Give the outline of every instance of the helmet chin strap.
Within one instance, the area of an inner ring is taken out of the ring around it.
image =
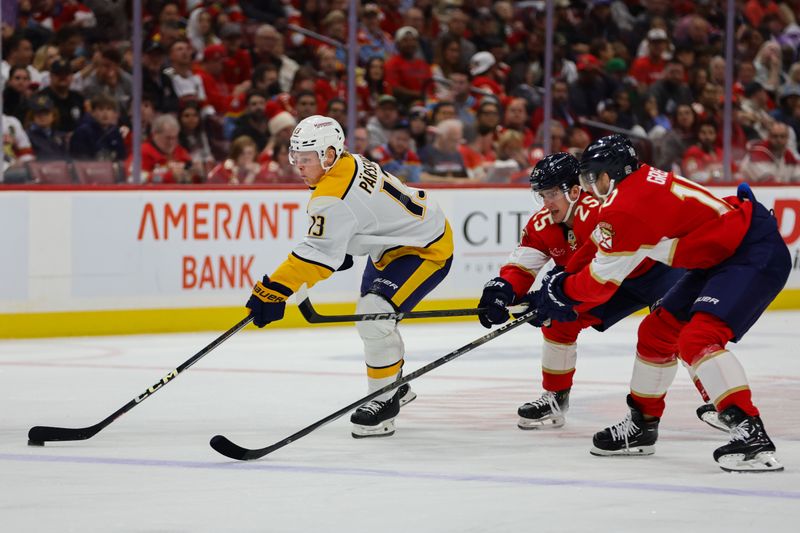
[[[580,192],[577,199],[571,200],[568,191],[563,191],[566,199],[569,205],[564,218],[565,223],[571,216],[580,196]]]
[[[600,199],[605,200],[612,192],[614,190],[615,182],[613,179],[609,179],[609,189],[605,194],[601,194],[598,190],[595,182],[591,183],[592,190],[594,195]]]

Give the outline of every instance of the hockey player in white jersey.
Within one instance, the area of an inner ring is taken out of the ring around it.
[[[452,231],[442,211],[423,191],[409,187],[362,156],[345,152],[343,129],[337,121],[329,117],[315,115],[302,120],[295,129],[290,140],[290,160],[312,192],[307,208],[308,232],[283,263],[256,285],[246,305],[250,308],[256,325],[262,327],[283,317],[286,299],[304,283],[311,287],[352,261],[352,256],[370,256],[362,278],[357,313],[408,312],[445,278],[451,266],[453,250]],[[404,346],[394,320],[356,322],[364,346],[369,393],[399,379],[403,364]],[[390,436],[395,430],[394,419],[401,405],[415,396],[406,385],[396,391],[387,393],[358,408],[352,415],[353,437]]]

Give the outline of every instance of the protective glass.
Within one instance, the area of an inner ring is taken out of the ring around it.
[[[316,151],[303,151],[289,150],[289,160],[291,164],[296,166],[301,165],[313,165],[315,161],[319,163],[319,156]]]

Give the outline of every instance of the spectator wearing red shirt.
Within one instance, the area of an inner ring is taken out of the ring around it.
[[[776,2],[769,0],[748,0],[744,7],[744,14],[752,26],[752,27],[757,28],[760,26],[762,18],[768,14],[780,15],[780,9]]]
[[[431,78],[431,69],[429,64],[417,56],[419,46],[418,39],[419,35],[416,29],[405,25],[397,31],[395,38],[398,54],[389,58],[385,65],[385,80],[392,90],[395,97],[404,105],[411,105],[414,101],[423,99],[423,89]]]
[[[699,124],[696,143],[691,146],[685,151],[681,165],[683,176],[698,183],[706,183],[719,182],[725,180],[722,149],[716,146],[717,132],[716,123],[712,120],[705,120]]]
[[[769,136],[766,140],[759,141],[750,146],[742,163],[742,173],[745,179],[750,182],[795,183],[800,182],[800,161],[788,147],[789,136],[788,125],[777,122],[770,127]]]
[[[383,0],[379,17],[381,29],[389,35],[393,35],[401,27],[403,19],[402,13],[400,12],[401,4],[406,3],[401,0]]]
[[[202,177],[194,175],[190,172],[191,164],[191,156],[179,143],[179,135],[180,127],[176,118],[168,113],[156,118],[153,122],[150,140],[142,144],[141,179],[142,183],[186,183],[202,181]],[[128,158],[127,165],[129,172],[132,165],[132,155]]]
[[[227,58],[224,60],[223,79],[232,92],[237,86],[250,80],[252,76],[252,66],[249,52],[241,47],[242,41],[242,32],[241,25],[237,23],[225,23],[220,30],[220,35],[227,52]]]
[[[195,74],[201,78],[206,96],[207,102],[215,108],[217,114],[225,114],[228,112],[233,94],[229,90],[229,88],[222,78],[222,73],[227,52],[224,46],[219,44],[207,46],[204,50],[203,55],[203,59],[200,65],[194,69]],[[241,88],[242,84],[236,88]],[[238,91],[242,93],[245,91]]]
[[[527,126],[529,119],[526,100],[522,98],[512,98],[506,106],[503,123],[503,131],[508,130],[515,130],[521,133],[523,137],[523,147],[528,148],[534,143],[535,137],[534,133]]]
[[[327,47],[320,47],[317,51],[319,70],[318,76],[315,82],[315,91],[319,100],[325,103],[329,102],[332,98],[346,98],[347,84],[342,80],[339,70],[339,66],[334,49]]]
[[[229,157],[224,161],[213,168],[208,175],[207,184],[223,184],[232,185],[266,183],[266,169],[256,161],[257,148],[253,139],[247,136],[241,136],[231,143]]]
[[[472,87],[485,93],[489,93],[502,100],[505,96],[505,91],[496,78],[497,63],[495,57],[489,52],[483,51],[477,53],[470,58],[469,65],[470,74],[473,78],[471,83]]]
[[[648,47],[648,55],[643,57],[639,57],[634,60],[631,66],[629,73],[639,84],[641,90],[644,90],[660,78],[665,65],[665,61],[663,55],[669,44],[668,37],[666,31],[660,28],[653,28],[647,33]]]
[[[380,96],[390,94],[391,91],[384,78],[384,65],[385,61],[382,58],[376,57],[369,60],[364,70],[364,75],[357,85],[357,93],[359,100],[359,105],[358,107],[360,118],[365,120],[374,113],[377,106],[377,102]]]

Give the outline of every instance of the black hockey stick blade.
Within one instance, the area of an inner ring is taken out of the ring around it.
[[[182,372],[190,367],[252,321],[252,315],[243,319],[189,359],[167,374],[157,382],[105,419],[95,425],[82,428],[69,428],[45,426],[35,426],[30,429],[28,435],[28,445],[41,446],[46,442],[57,441],[72,441],[89,439],[121,416],[146,399],[158,390],[170,382]]]
[[[309,298],[305,284],[298,289],[296,296],[299,309],[304,318],[310,323],[330,323],[353,322],[376,320],[393,320],[433,318],[468,316],[475,316],[481,313],[485,309],[479,308],[455,309],[448,309],[421,311],[358,314],[346,315],[320,315],[313,306]],[[523,306],[512,306],[508,308],[510,312],[519,314],[524,312],[528,307]]]
[[[307,435],[320,427],[333,421],[369,401],[385,393],[393,390],[468,352],[509,331],[534,319],[537,314],[536,310],[531,310],[518,318],[451,352],[392,383],[381,388],[314,423],[288,437],[269,446],[258,449],[250,449],[242,447],[234,443],[224,436],[216,435],[210,441],[211,447],[221,454],[232,459],[245,461],[259,459]]]

